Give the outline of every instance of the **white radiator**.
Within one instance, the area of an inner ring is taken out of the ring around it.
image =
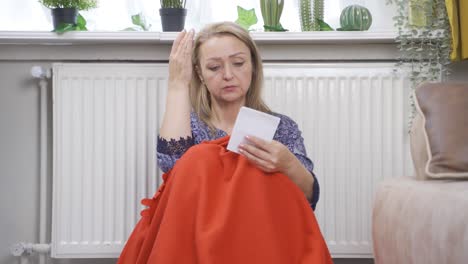
[[[309,157],[315,162],[315,171],[321,186],[321,194],[316,213],[321,228],[333,257],[372,257],[371,226],[371,206],[375,185],[384,178],[410,174],[413,170],[409,152],[409,141],[407,124],[409,107],[408,99],[410,91],[407,79],[395,76],[393,72],[394,63],[342,63],[338,64],[276,64],[267,66],[265,72],[266,100],[273,109],[293,117],[302,129]]]
[[[66,258],[91,257],[117,257],[139,217],[141,198],[153,195],[160,182],[160,174],[155,164],[156,134],[164,109],[167,80],[167,64],[54,64],[53,118],[54,122],[53,151],[53,180],[52,256]],[[321,184],[321,196],[316,213],[324,235],[334,257],[371,257],[371,203],[375,185],[385,177],[408,175],[411,171],[406,130],[408,87],[406,80],[392,76],[393,63],[285,64],[265,64],[265,98],[273,110],[290,116],[297,121],[303,133],[309,155],[316,165],[315,172]]]
[[[155,151],[158,120],[164,109],[158,100],[165,97],[163,87],[166,87],[167,66],[163,65],[123,64],[55,64],[53,68],[53,197],[52,256],[65,258],[82,257],[116,257],[121,250],[129,234],[139,218],[139,213],[142,209],[139,201],[144,197],[151,196],[158,184]]]

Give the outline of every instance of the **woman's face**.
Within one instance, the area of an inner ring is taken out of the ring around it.
[[[223,36],[212,37],[201,45],[199,50],[200,66],[198,73],[200,78],[208,89],[211,95],[211,99],[216,101],[221,104],[237,102],[245,103],[245,97],[252,81],[252,64],[250,50],[244,43],[235,37],[227,35]]]

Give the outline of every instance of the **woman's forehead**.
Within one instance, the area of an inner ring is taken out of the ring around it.
[[[204,42],[200,47],[200,58],[205,60],[212,59],[220,59],[233,57],[240,56],[250,56],[250,50],[245,43],[244,43],[236,37],[227,35],[217,36],[212,37]]]

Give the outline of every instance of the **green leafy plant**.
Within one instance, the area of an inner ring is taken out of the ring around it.
[[[320,19],[316,19],[316,22],[318,26],[319,31],[334,31],[334,29],[328,24],[322,20]]]
[[[97,7],[97,0],[39,0],[40,3],[44,5],[44,6],[52,9],[55,8],[75,8],[78,10],[88,10]]]
[[[448,66],[450,63],[451,41],[450,25],[448,20],[446,8],[444,0],[387,0],[387,4],[394,4],[397,8],[397,14],[393,19],[398,30],[398,34],[396,39],[400,53],[396,66],[396,71],[409,68],[409,76],[411,83],[411,88],[414,89],[423,82],[440,81],[448,72]],[[410,116],[410,124],[415,112],[414,101],[411,96],[410,101],[412,109]]]
[[[52,32],[55,32],[59,34],[62,34],[68,31],[87,31],[86,25],[86,21],[84,17],[80,14],[78,14],[77,19],[77,23],[76,25],[68,23],[62,23]]]
[[[134,26],[125,29],[123,30],[130,31],[149,31],[150,27],[151,29],[151,24],[148,25],[145,18],[143,14],[139,13],[131,16],[132,22]]]
[[[264,21],[264,27],[266,31],[287,31],[287,29],[284,29],[279,21],[281,16],[284,4],[284,0],[260,0],[260,4],[262,16]]]
[[[237,20],[234,22],[236,23],[243,27],[244,29],[249,30],[251,26],[256,24],[258,21],[254,8],[248,10],[243,8],[239,6],[237,6],[237,10],[238,16]]]
[[[186,4],[186,0],[160,0],[161,8],[185,8]]]

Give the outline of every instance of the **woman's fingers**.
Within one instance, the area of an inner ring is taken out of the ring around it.
[[[187,53],[191,52],[191,43],[193,42],[194,30],[189,30],[191,31],[186,32],[180,43],[176,52],[177,55],[182,54],[182,55],[186,55]],[[189,47],[190,44],[190,49]]]
[[[271,152],[271,148],[270,146],[271,142],[269,142],[260,138],[253,136],[246,136],[247,141],[251,144],[267,152]]]
[[[248,143],[246,144],[242,144],[239,148],[240,153],[247,157],[251,161],[263,170],[269,172],[273,172],[277,171],[284,172],[290,166],[293,155],[284,145],[274,140],[272,141],[267,141],[250,135],[247,139]]]
[[[187,32],[184,28],[184,30],[178,34],[172,46],[171,51],[171,56],[174,57],[179,55],[180,54],[185,54],[187,50],[187,48],[190,52],[192,47],[193,41],[194,31],[193,29]]]
[[[185,44],[185,53],[189,55],[191,55],[192,54],[193,44],[194,31],[193,29],[187,34],[189,35],[187,40]]]
[[[266,160],[259,157],[254,154],[248,150],[246,149],[249,149],[244,146],[239,149],[239,150],[242,155],[243,155],[250,161],[259,167],[264,171],[270,172],[275,168],[273,168],[271,163]]]
[[[174,42],[169,59],[169,75],[170,81],[179,82],[186,84],[190,83],[192,76],[192,68],[191,57],[193,50],[193,45],[194,29],[187,32],[185,30],[179,34]]]
[[[183,38],[185,37],[187,33],[186,30],[184,30],[178,34],[174,42],[173,43],[171,50],[171,54],[175,54],[177,51]]]
[[[270,154],[262,149],[258,148],[256,145],[242,144],[239,146],[239,150],[243,151],[251,155],[260,160],[270,161]]]

